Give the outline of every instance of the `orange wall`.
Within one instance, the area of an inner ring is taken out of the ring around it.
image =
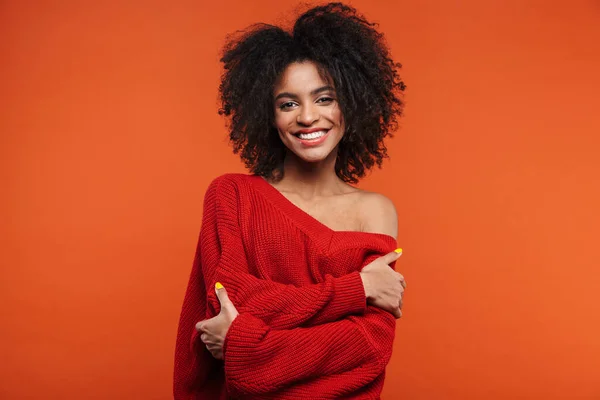
[[[352,3],[382,25],[395,57],[404,64],[403,76],[408,85],[406,116],[396,137],[388,145],[393,159],[361,185],[388,194],[397,204],[400,221],[400,245],[406,250],[399,265],[409,282],[404,316],[398,325],[395,353],[388,370],[384,399],[600,399],[600,316],[594,295],[599,285],[600,115],[600,7],[598,1],[399,1],[394,3],[362,0]],[[224,172],[244,170],[227,146],[223,122],[217,114],[218,51],[226,34],[258,20],[273,22],[293,8],[293,4],[276,1],[163,1],[144,2],[32,1],[1,2],[0,21],[1,236],[1,399],[165,399],[170,398],[173,349],[178,315],[200,226],[203,193],[211,179]]]

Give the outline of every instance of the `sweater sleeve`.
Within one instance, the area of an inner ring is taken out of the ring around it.
[[[222,374],[222,366],[219,361],[215,360],[198,338],[199,334],[195,329],[195,324],[200,320],[205,318],[207,311],[206,294],[202,276],[199,272],[201,262],[200,253],[196,250],[196,256],[194,260],[180,316],[175,348],[173,392],[175,400],[189,400],[199,398],[218,398],[221,391],[218,382],[223,379]]]
[[[205,198],[205,208],[200,241],[200,251],[202,255],[202,268],[211,315],[216,315],[220,307],[214,288],[215,282],[220,282],[226,287],[229,297],[240,313],[248,313],[258,318],[271,328],[284,329],[321,324],[338,320],[348,315],[365,313],[366,307],[366,298],[362,281],[358,271],[339,277],[325,276],[324,282],[298,287],[255,277],[249,271],[238,221],[238,194],[236,184],[225,176],[216,179],[208,188]]]
[[[225,375],[228,388],[234,396],[276,394],[284,390],[300,386],[315,379],[330,378],[329,393],[332,398],[338,398],[370,384],[383,374],[391,356],[395,331],[395,319],[388,313],[374,307],[369,306],[363,316],[350,316],[340,321],[307,328],[300,328],[288,330],[274,330],[250,314],[240,314],[231,325],[224,344]]]

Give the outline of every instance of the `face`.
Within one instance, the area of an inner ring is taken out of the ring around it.
[[[316,65],[311,62],[296,62],[289,65],[282,74],[274,88],[275,124],[282,141],[288,149],[300,159],[306,162],[320,162],[337,155],[337,147],[343,135],[344,129],[343,119],[334,88],[320,76]]]

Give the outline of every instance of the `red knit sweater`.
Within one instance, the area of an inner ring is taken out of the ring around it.
[[[378,399],[383,386],[385,369],[391,355],[395,329],[395,317],[381,309],[367,305],[359,272],[367,263],[396,248],[396,239],[384,234],[332,230],[293,204],[260,176],[228,174],[213,180],[206,193],[200,238],[181,314],[175,353],[174,399]],[[215,360],[205,347],[195,329],[195,323],[218,314],[220,307],[213,287],[217,281],[222,283],[240,314],[232,323],[224,343],[224,361]]]

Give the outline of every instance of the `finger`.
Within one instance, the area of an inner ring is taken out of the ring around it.
[[[222,307],[227,306],[233,306],[233,305],[228,296],[227,291],[219,281],[215,285],[215,290],[220,303]]]
[[[217,342],[214,336],[210,335],[205,333],[201,335],[201,341],[206,345],[216,345],[217,343]]]
[[[206,347],[207,349],[215,358],[222,357],[222,347],[217,345],[207,345]]]
[[[406,284],[405,279],[403,275],[397,272],[396,273],[397,275],[403,288],[406,288]]]
[[[381,257],[382,260],[388,265],[397,260],[402,254],[402,250],[403,249],[399,248]]]
[[[398,319],[402,316],[400,309],[396,308],[395,308],[392,313],[395,318]]]
[[[222,360],[223,358],[223,354],[222,349],[216,349],[212,352],[211,353],[215,359]]]
[[[219,353],[219,350],[217,349],[212,349],[212,350],[207,348],[207,349],[211,354],[214,358],[217,358]]]
[[[205,332],[210,331],[213,325],[214,325],[214,320],[219,317],[218,316],[218,315],[214,317],[206,320],[201,321],[196,324],[196,330],[199,331]]]

